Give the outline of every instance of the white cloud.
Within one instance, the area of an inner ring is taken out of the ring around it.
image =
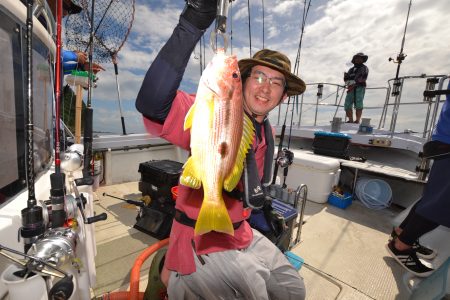
[[[302,78],[307,82],[330,82],[342,84],[343,72],[349,69],[352,56],[358,52],[366,52],[369,56],[367,64],[370,70],[368,82],[368,86],[386,86],[387,80],[394,77],[397,65],[388,61],[389,57],[395,58],[400,50],[409,0],[319,0],[312,2],[304,33],[299,70]],[[146,71],[162,46],[171,34],[177,23],[184,1],[150,1],[138,0],[136,6],[135,20],[127,42],[119,54],[120,82],[123,102],[133,103]],[[400,75],[437,74],[450,74],[450,61],[446,50],[450,44],[450,38],[448,34],[450,7],[447,0],[415,0],[412,4],[404,49],[407,56],[401,67]],[[303,1],[264,0],[265,12],[264,20],[265,46],[286,53],[294,65],[297,54],[303,10]],[[234,21],[227,28],[233,28],[233,53],[242,58],[249,56],[248,10],[246,1],[234,1],[229,19]],[[107,66],[107,71],[100,73],[99,87],[94,91],[94,99],[101,101],[117,101],[114,73],[111,66]],[[262,47],[262,1],[251,1],[251,14],[252,54]],[[195,86],[200,74],[199,60],[192,55],[186,71],[182,87],[190,88],[189,92],[195,92]],[[206,50],[206,62],[210,61],[211,51],[208,44]],[[126,114],[138,115],[131,105]],[[115,105],[111,105],[110,116],[117,110]],[[205,39],[208,43],[210,32],[206,32]],[[105,112],[105,125],[109,121]]]

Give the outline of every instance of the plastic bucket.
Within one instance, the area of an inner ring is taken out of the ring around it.
[[[341,128],[342,118],[336,117],[334,117],[332,122],[331,123],[331,132],[339,133]]]
[[[178,193],[178,185],[176,186],[174,186],[171,188],[172,198],[174,201],[177,199]]]
[[[355,193],[358,198],[363,204],[369,208],[377,210],[385,208],[390,206],[392,197],[392,191],[389,185],[386,181],[379,179],[362,178],[357,181],[356,185],[356,189]]]
[[[8,287],[9,295],[8,299],[15,300],[29,299],[44,300],[48,299],[47,294],[46,284],[44,280],[40,275],[34,274],[25,279],[17,275],[21,269],[14,265],[10,265],[1,275],[1,281]],[[31,296],[30,291],[32,294]]]

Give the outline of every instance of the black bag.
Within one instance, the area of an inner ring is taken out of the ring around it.
[[[161,240],[169,237],[172,224],[173,220],[173,215],[165,212],[159,211],[150,207],[141,207],[139,212],[136,218],[136,224],[133,226],[138,230],[154,237]]]
[[[288,232],[288,228],[285,220],[283,216],[272,207],[272,201],[268,198],[261,209],[254,209],[249,219],[249,223],[251,227],[259,231],[265,236],[273,243],[283,251],[287,250],[285,243],[285,240]]]

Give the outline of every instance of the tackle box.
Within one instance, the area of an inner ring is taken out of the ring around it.
[[[350,142],[351,137],[346,134],[341,133],[327,132],[323,131],[319,131],[314,133],[314,138],[312,147],[315,154],[335,157],[342,158],[348,158],[348,149]]]
[[[168,237],[169,235],[175,212],[175,202],[172,196],[171,189],[178,184],[182,169],[183,164],[175,161],[167,160],[154,160],[140,163],[138,171],[141,175],[141,179],[139,182],[139,191],[141,191],[143,196],[150,196],[150,202],[147,206],[141,207],[136,218],[135,228],[156,238],[161,239]]]
[[[143,196],[148,195],[153,199],[160,197],[166,197],[171,198],[171,188],[177,185],[182,171],[183,164],[175,161],[167,160],[154,160],[146,162],[140,163],[138,171],[141,175],[141,179],[139,183],[139,191],[142,191]]]

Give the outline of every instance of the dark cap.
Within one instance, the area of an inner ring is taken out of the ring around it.
[[[361,52],[358,53],[353,56],[351,63],[352,62],[353,64],[356,57],[361,57],[363,59],[363,63],[367,61],[368,60],[368,56]]]

